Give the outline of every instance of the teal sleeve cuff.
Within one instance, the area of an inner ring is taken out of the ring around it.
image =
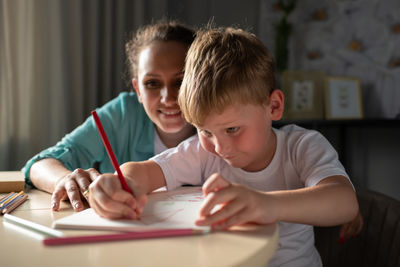
[[[30,169],[34,163],[40,160],[47,158],[53,158],[63,163],[66,168],[72,171],[73,169],[68,162],[72,161],[71,160],[71,155],[70,151],[71,150],[66,147],[61,147],[55,146],[44,150],[30,159],[22,169],[21,171],[24,173],[25,178],[25,182],[29,185],[34,187],[34,186],[30,178]]]

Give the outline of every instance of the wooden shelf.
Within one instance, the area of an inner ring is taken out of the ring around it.
[[[312,129],[324,127],[400,127],[400,119],[361,119],[357,120],[284,120],[273,122],[273,127],[279,127],[290,124],[296,124],[303,127],[308,128],[312,128]]]
[[[342,163],[351,177],[357,177],[359,185],[362,178],[358,178],[355,172],[361,168],[358,162],[354,162],[354,143],[358,143],[362,146],[366,146],[368,150],[370,137],[377,134],[377,138],[384,139],[387,133],[391,133],[390,136],[396,135],[397,131],[400,137],[400,119],[360,119],[358,120],[284,120],[273,122],[273,127],[278,128],[290,124],[295,124],[305,128],[319,131],[326,137],[337,151],[339,155],[339,158]],[[394,145],[399,141],[391,139],[386,140],[389,145]]]

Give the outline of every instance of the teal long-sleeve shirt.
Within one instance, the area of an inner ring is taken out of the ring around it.
[[[139,161],[146,160],[154,155],[154,125],[147,115],[141,103],[138,102],[137,95],[133,92],[123,92],[117,97],[110,101],[100,108],[96,109],[119,164],[129,161]],[[30,159],[22,169],[25,175],[25,179],[28,184],[32,185],[29,174],[31,166],[37,161],[46,158],[53,158],[62,162],[66,168],[72,171],[77,168],[81,168],[86,169],[92,167],[97,163],[99,164],[99,170],[101,173],[110,172],[115,172],[101,139],[93,118],[89,116],[86,121],[64,137],[54,146],[44,150]]]

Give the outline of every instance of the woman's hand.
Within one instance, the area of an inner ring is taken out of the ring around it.
[[[147,196],[145,191],[132,179],[126,176],[125,178],[134,195],[125,191],[122,187],[117,175],[113,174],[103,174],[90,185],[89,190],[89,202],[91,207],[102,217],[113,219],[127,218],[130,219],[139,219],[142,211],[147,201]]]
[[[72,206],[75,211],[81,211],[84,209],[83,198],[84,200],[83,192],[89,189],[89,185],[101,174],[93,168],[85,170],[78,168],[58,180],[55,187],[53,194],[52,192],[51,206],[54,211],[58,211],[60,206],[60,202],[64,200],[69,199]]]

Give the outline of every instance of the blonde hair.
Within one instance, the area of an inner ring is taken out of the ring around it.
[[[198,32],[194,41],[189,49],[186,59],[185,73],[178,97],[179,104],[186,120],[195,125],[202,125],[207,116],[212,112],[221,113],[227,106],[235,104],[266,104],[269,100],[269,95],[275,87],[275,71],[273,58],[268,50],[256,36],[240,29],[230,28],[218,28],[216,29],[208,29]]]

